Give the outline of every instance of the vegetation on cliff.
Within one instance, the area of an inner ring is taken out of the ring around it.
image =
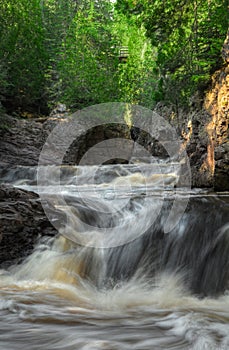
[[[21,0],[17,2],[10,0],[1,0],[0,10],[0,102],[9,110],[35,111],[45,113],[58,102],[65,103],[68,107],[76,109],[97,103],[112,101],[126,101],[143,105],[152,108],[158,100],[162,100],[174,104],[188,104],[189,98],[197,88],[205,88],[211,73],[222,63],[220,52],[228,24],[227,0],[206,1],[185,1],[177,0],[173,1],[117,0],[116,4],[108,0],[64,0]],[[129,55],[125,63],[119,61],[119,51],[122,46],[128,47]]]
[[[126,14],[130,18],[135,18],[135,22],[140,26],[143,25],[146,29],[146,34],[150,39],[153,45],[157,50],[157,59],[156,63],[158,71],[158,77],[160,81],[158,93],[159,93],[159,99],[167,101],[174,104],[181,104],[186,105],[191,95],[197,90],[204,90],[208,84],[211,75],[214,71],[222,66],[221,50],[226,34],[228,26],[228,0],[217,0],[213,1],[205,0],[198,1],[194,0],[182,1],[184,0],[173,0],[165,1],[157,0],[153,1],[147,0],[117,0],[117,9],[121,12]]]

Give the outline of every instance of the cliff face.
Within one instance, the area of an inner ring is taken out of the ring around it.
[[[165,107],[163,104],[158,104],[155,111],[170,122],[173,126],[177,128],[187,152],[191,167],[193,187],[210,187],[220,191],[224,191],[229,190],[229,142],[228,138],[229,110],[229,32],[223,46],[222,54],[224,61],[224,66],[213,75],[211,87],[205,95],[204,100],[197,94],[193,97],[192,104],[188,112],[179,110],[175,113],[172,108]],[[8,131],[0,130],[0,164],[2,168],[16,165],[25,165],[30,166],[37,165],[41,149],[48,135],[57,124],[67,122],[67,114],[55,115],[42,123],[34,121],[28,121],[9,118],[8,124],[11,126]],[[97,143],[107,139],[116,137],[123,138],[132,138],[130,129],[108,125],[106,128],[94,128],[84,133],[74,141],[64,159],[64,163],[71,164],[78,164],[80,159],[88,149]],[[164,149],[154,142],[154,147],[151,151],[154,156],[165,157]],[[148,143],[147,138],[143,132],[143,142],[139,143],[147,148]],[[121,161],[117,159],[116,162]]]
[[[208,187],[213,188],[218,191],[229,191],[229,143],[228,138],[229,134],[228,130],[229,118],[229,32],[222,48],[222,56],[224,60],[224,66],[213,75],[211,85],[209,89],[205,94],[203,99],[203,92],[198,92],[191,98],[189,110],[184,110],[180,109],[166,106],[162,103],[158,104],[155,109],[156,112],[170,122],[171,125],[176,128],[177,132],[181,137],[182,147],[186,149],[191,168],[192,182],[192,187]]]
[[[223,47],[222,54],[225,62],[225,66],[214,74],[212,80],[212,88],[207,94],[204,103],[204,107],[210,115],[211,119],[207,126],[207,130],[209,138],[209,155],[212,159],[212,168],[214,184],[215,189],[225,190],[229,190],[229,142],[228,138],[229,134],[228,130],[229,118],[229,32],[228,34]]]
[[[189,158],[192,171],[192,185],[195,187],[214,187],[214,189],[222,191],[229,190],[229,143],[228,138],[229,134],[228,130],[229,118],[229,32],[223,46],[222,55],[224,59],[224,66],[212,76],[212,81],[211,86],[206,94],[203,101],[199,99],[198,94],[194,97],[194,108],[187,113],[181,112],[180,120],[182,120],[182,135]]]

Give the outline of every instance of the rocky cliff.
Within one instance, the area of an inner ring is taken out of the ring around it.
[[[224,67],[213,75],[212,80],[212,87],[206,95],[204,102],[204,107],[209,114],[211,118],[207,125],[208,139],[209,138],[207,159],[209,160],[206,164],[209,170],[213,175],[213,180],[215,189],[220,190],[229,190],[229,133],[228,129],[229,119],[229,31],[223,47],[222,53],[225,63]]]
[[[170,122],[176,128],[189,157],[192,175],[192,187],[211,187],[219,191],[229,190],[229,148],[228,133],[229,111],[229,34],[228,34],[223,47],[222,54],[224,61],[224,66],[212,76],[212,83],[205,95],[197,93],[192,99],[189,110],[184,111],[180,110],[174,112],[173,108],[166,107],[159,103],[155,111]],[[6,123],[8,126],[8,130],[0,129],[0,164],[2,168],[20,165],[33,166],[37,164],[42,147],[46,139],[55,126],[60,123],[66,123],[68,117],[66,111],[61,108],[54,111],[50,117],[43,120],[28,120],[6,117]],[[131,129],[116,124],[92,128],[87,128],[87,120],[83,120],[84,125],[79,125],[79,137],[77,137],[68,150],[64,159],[64,164],[78,164],[85,152],[96,144],[104,140],[111,138],[132,138]],[[161,146],[156,142],[154,142],[154,147],[151,151],[153,156],[165,157],[166,155]],[[147,140],[143,140],[142,145],[148,147]],[[52,164],[53,159],[47,160],[48,164]]]
[[[203,95],[203,92],[198,92],[191,98],[189,110],[183,110],[181,109],[174,111],[173,107],[169,107],[159,103],[156,108],[156,111],[170,122],[177,130],[188,155],[191,167],[192,179],[192,187],[211,187],[218,191],[229,191],[229,142],[228,138],[229,134],[228,130],[229,116],[229,33],[223,45],[222,54],[224,64],[222,68],[213,74],[211,83],[209,88]]]

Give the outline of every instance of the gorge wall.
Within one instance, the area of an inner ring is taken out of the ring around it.
[[[222,54],[225,64],[223,68],[215,73],[212,78],[212,88],[207,94],[204,103],[204,107],[210,115],[211,119],[207,126],[208,136],[209,136],[208,157],[209,158],[208,169],[213,173],[214,185],[215,189],[220,190],[229,190],[229,134],[228,130],[229,118],[229,31],[223,47]]]
[[[156,106],[155,111],[167,120],[176,128],[189,157],[192,175],[192,187],[210,187],[220,191],[229,190],[229,147],[228,134],[229,112],[229,37],[228,34],[223,46],[222,55],[225,63],[222,68],[213,74],[211,86],[202,99],[203,93],[197,93],[192,99],[189,110],[181,110],[174,112],[173,108],[167,107],[160,103]],[[31,120],[13,118],[5,115],[4,122],[8,128],[0,128],[0,164],[2,169],[13,167],[16,165],[33,166],[38,164],[39,156],[44,143],[50,133],[57,124],[62,123],[67,123],[68,117],[67,111],[61,105],[49,117],[42,120]],[[131,129],[127,126],[111,124],[101,126],[88,130],[85,126],[88,120],[84,120],[82,125],[79,125],[79,135],[69,148],[64,159],[64,164],[78,164],[85,152],[97,143],[110,138],[132,138]],[[152,151],[153,156],[164,157],[163,149],[155,142]],[[147,147],[148,139],[142,134],[146,140],[140,143]],[[52,158],[46,162],[52,164]],[[84,128],[88,132],[81,132]],[[120,158],[116,162],[123,162]]]
[[[187,152],[189,158],[192,174],[192,187],[211,187],[218,191],[225,191],[229,190],[229,133],[228,129],[229,119],[229,32],[222,48],[222,56],[224,60],[224,64],[222,68],[217,71],[213,74],[211,83],[209,89],[205,92],[197,92],[192,98],[190,102],[190,108],[187,110],[178,109],[175,113],[173,108],[166,107],[160,103],[156,106],[156,111],[170,122],[177,130],[180,135]]]

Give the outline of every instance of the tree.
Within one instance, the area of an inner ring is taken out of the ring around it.
[[[113,78],[117,71],[118,59],[117,55],[113,48],[113,39],[109,29],[112,20],[109,14],[109,5],[106,0],[99,3],[90,2],[90,7],[85,5],[80,7],[74,15],[69,26],[65,36],[61,43],[58,56],[55,60],[55,66],[57,71],[59,88],[59,99],[74,108],[78,108],[101,102],[106,102],[118,98],[117,93],[118,89]],[[103,16],[99,15],[101,6],[103,11]]]
[[[117,42],[117,47],[128,47],[128,57],[125,63],[119,63],[118,72],[120,99],[122,101],[143,105],[150,108],[153,107],[155,100],[154,96],[155,86],[157,82],[154,71],[155,69],[156,53],[150,42],[146,37],[144,28],[138,27],[135,22],[129,19],[124,15],[115,13],[115,19],[113,25],[113,34],[116,38]]]
[[[6,86],[4,93],[5,102],[8,106],[12,105],[12,107],[24,105],[29,106],[41,106],[41,103],[45,81],[43,73],[48,58],[46,54],[44,42],[44,31],[42,25],[42,15],[39,0],[34,0],[30,1],[26,0],[21,0],[19,3],[12,0],[2,0],[1,6],[0,17],[1,28],[0,33],[0,65],[6,72],[5,77],[1,83]]]
[[[2,0],[0,7],[0,75],[1,93],[0,100],[9,110],[31,110],[46,113],[59,102],[64,103],[69,107],[75,109],[102,102],[117,101],[127,101],[133,103],[140,103],[150,108],[153,104],[155,99],[154,92],[157,81],[155,77],[155,51],[146,36],[144,27],[138,27],[135,21],[129,19],[124,15],[116,12],[112,3],[108,0],[21,0],[17,2],[10,0]],[[129,56],[126,64],[119,64],[119,50],[122,45],[128,46]]]
[[[204,88],[208,82],[211,73],[223,63],[220,59],[220,52],[222,45],[228,26],[228,0],[222,0],[211,1],[207,0],[171,0],[167,1],[157,0],[153,1],[147,0],[118,0],[116,6],[118,11],[125,13],[131,18],[135,19],[136,23],[140,26],[144,25],[147,35],[151,40],[153,46],[157,49],[158,55],[157,54],[158,77],[161,82],[161,91],[159,90],[159,97],[173,103],[177,102],[187,104],[190,96],[197,88]]]

